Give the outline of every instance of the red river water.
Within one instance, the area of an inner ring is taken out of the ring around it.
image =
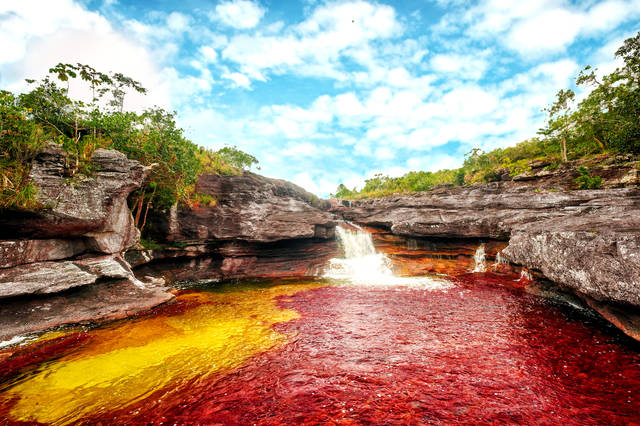
[[[238,283],[182,292],[175,304],[158,308],[148,315],[93,330],[70,330],[49,336],[0,364],[5,377],[0,386],[0,424],[37,423],[65,423],[328,424],[640,424],[640,354],[638,345],[590,314],[531,295],[514,285],[515,276],[475,273],[438,286],[389,286],[339,285],[330,281],[300,282]]]

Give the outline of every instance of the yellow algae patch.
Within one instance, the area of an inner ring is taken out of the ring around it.
[[[0,396],[0,400],[18,399],[10,412],[11,420],[61,424],[76,421],[84,417],[126,406],[148,396],[154,391],[165,388],[174,388],[192,379],[214,372],[239,366],[252,355],[271,349],[287,341],[287,336],[272,329],[273,324],[298,318],[296,311],[277,308],[274,298],[281,295],[291,295],[312,286],[280,285],[275,287],[216,293],[208,292],[185,294],[178,297],[178,302],[194,306],[174,314],[151,316],[92,331],[93,337],[89,343],[76,351],[41,367],[31,375],[21,379]]]

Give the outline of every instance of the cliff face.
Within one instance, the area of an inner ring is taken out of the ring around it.
[[[50,144],[34,161],[30,177],[38,190],[38,200],[42,208],[32,211],[5,211],[0,213],[0,328],[0,339],[14,334],[39,330],[61,324],[99,319],[120,318],[149,308],[172,298],[171,294],[137,280],[128,265],[121,256],[122,252],[138,243],[139,235],[127,205],[127,195],[142,184],[147,171],[137,162],[129,160],[120,152],[97,149],[91,159],[95,172],[90,176],[69,177],[67,155],[58,145]],[[88,291],[86,287],[96,287]]]
[[[38,190],[38,202],[43,207],[32,211],[0,211],[0,340],[17,334],[36,331],[63,324],[96,321],[126,317],[172,299],[173,295],[161,286],[165,281],[254,277],[316,276],[327,259],[336,255],[338,250],[334,235],[334,216],[326,211],[330,204],[286,181],[265,178],[248,172],[238,176],[205,175],[199,179],[197,191],[214,201],[205,206],[174,208],[157,227],[165,232],[164,239],[174,246],[160,251],[145,250],[138,248],[139,234],[127,204],[127,196],[143,183],[148,170],[117,151],[96,150],[92,158],[93,173],[88,176],[70,176],[68,156],[58,145],[51,144],[34,160],[30,177]],[[137,267],[135,275],[130,266]]]
[[[170,280],[238,278],[247,277],[305,277],[317,275],[320,267],[330,258],[337,254],[338,249],[334,236],[335,225],[334,216],[326,211],[330,205],[292,183],[246,172],[238,176],[202,175],[197,184],[197,192],[215,200],[208,205],[192,208],[188,207],[174,208],[170,213],[164,226],[165,239],[185,248],[159,251],[131,251],[127,257],[134,263],[150,263],[137,269],[141,274],[160,275]]]
[[[238,176],[204,175],[200,177],[196,187],[196,192],[215,198],[213,205],[196,208],[182,208],[172,215],[169,227],[168,240],[240,240],[252,242],[270,242],[282,240],[315,238],[322,239],[332,238],[335,225],[332,215],[324,211],[330,206],[327,201],[317,199],[314,195],[287,181],[268,178],[248,172]]]
[[[540,187],[537,181],[516,182],[501,182],[458,188],[441,188],[428,193],[393,196],[367,200],[334,202],[333,211],[349,220],[365,225],[383,227],[395,235],[407,238],[447,239],[472,238],[483,240],[498,239],[509,243],[501,252],[502,259],[520,265],[580,296],[614,323],[627,322],[621,328],[636,338],[640,338],[640,317],[635,313],[640,305],[640,192],[635,181],[626,182],[629,187],[580,191]],[[624,312],[624,321],[614,317],[614,312]]]

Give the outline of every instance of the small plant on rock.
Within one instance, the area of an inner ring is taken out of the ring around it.
[[[583,166],[578,167],[578,171],[580,174],[579,178],[574,179],[574,183],[579,187],[577,188],[582,190],[586,189],[595,189],[600,188],[602,182],[602,178],[597,176],[596,177],[592,177],[588,169]]]

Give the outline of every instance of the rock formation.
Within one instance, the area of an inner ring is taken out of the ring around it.
[[[142,311],[173,298],[171,293],[155,288],[150,288],[135,278],[129,266],[120,254],[138,243],[139,235],[127,204],[128,194],[141,185],[146,175],[146,169],[117,151],[98,149],[93,153],[91,166],[95,171],[88,176],[80,175],[70,176],[68,155],[57,144],[50,144],[34,160],[30,176],[38,191],[37,199],[42,208],[29,211],[2,211],[0,215],[0,312],[3,324],[1,337],[23,332],[30,332],[66,323],[120,317]],[[91,303],[80,294],[100,294],[102,302]],[[49,306],[43,312],[34,306]],[[109,307],[104,306],[108,299]]]
[[[317,275],[322,265],[331,257],[335,256],[338,250],[334,237],[335,222],[333,215],[325,211],[329,208],[329,204],[290,182],[268,178],[247,172],[237,176],[201,175],[195,191],[216,200],[205,206],[174,208],[167,216],[168,222],[158,227],[165,231],[164,239],[185,248],[170,248],[160,251],[130,251],[126,257],[134,264],[152,263],[140,267],[136,272],[146,275],[160,275],[170,280],[191,279],[209,279],[255,277],[305,277]]]
[[[504,260],[525,267],[537,275],[555,282],[562,288],[580,296],[615,324],[625,323],[624,331],[635,337],[640,337],[640,331],[632,332],[640,322],[640,315],[634,314],[640,307],[640,191],[637,187],[637,181],[624,181],[629,187],[579,191],[562,188],[546,188],[535,179],[526,181],[509,181],[455,188],[440,188],[429,192],[354,201],[333,202],[332,211],[356,223],[387,229],[392,235],[436,241],[443,238],[450,239],[455,246],[455,239],[470,238],[480,241],[502,240],[509,243],[500,254]],[[612,312],[626,312],[623,320],[613,318]]]

